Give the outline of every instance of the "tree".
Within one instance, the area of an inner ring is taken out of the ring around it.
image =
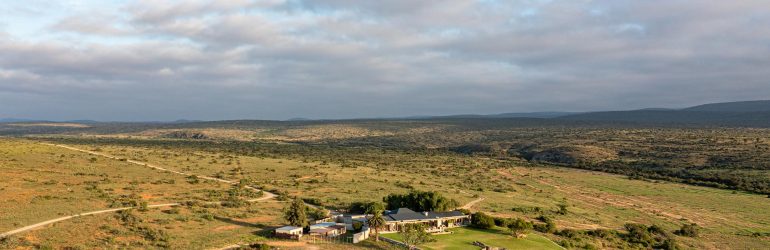
[[[371,216],[367,219],[367,223],[370,228],[374,230],[375,237],[375,241],[379,241],[379,230],[386,224],[385,220],[382,216],[383,212],[384,212],[380,207],[376,206],[370,206],[367,212],[367,214],[371,214]]]
[[[474,227],[484,229],[490,229],[494,227],[495,223],[494,218],[482,212],[476,212],[472,217],[471,221],[471,225]]]
[[[306,212],[307,210],[306,206],[302,200],[298,196],[284,212],[284,218],[288,221],[291,226],[304,227],[308,225],[308,221]]]
[[[416,246],[424,243],[433,241],[434,239],[431,238],[429,233],[426,232],[424,225],[415,223],[417,224],[407,224],[403,226],[400,232],[401,237],[402,235],[403,243],[409,247],[409,249],[414,249]]]

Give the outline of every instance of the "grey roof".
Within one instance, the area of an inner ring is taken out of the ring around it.
[[[407,208],[400,208],[394,211],[390,211],[383,216],[386,221],[395,221],[418,220],[424,220],[451,217],[461,216],[465,215],[460,211],[438,212],[427,212],[419,213]]]
[[[285,226],[283,227],[277,228],[276,231],[290,231],[298,229],[303,229],[299,227],[289,226]]]
[[[462,216],[466,215],[464,214],[460,211],[454,210],[456,211],[440,212],[429,212],[427,217],[432,218],[437,218],[452,217]]]

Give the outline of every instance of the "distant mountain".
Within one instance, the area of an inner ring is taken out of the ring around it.
[[[696,111],[719,112],[759,112],[770,111],[770,100],[759,100],[757,101],[748,101],[734,102],[718,103],[706,104],[683,109],[681,110],[690,111]]]

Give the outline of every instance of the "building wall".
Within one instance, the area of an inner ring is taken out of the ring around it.
[[[370,229],[366,226],[362,228],[362,231],[353,235],[353,242],[354,244],[365,240],[369,238],[370,233]]]

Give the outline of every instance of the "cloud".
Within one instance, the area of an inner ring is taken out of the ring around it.
[[[514,1],[476,0],[427,1],[396,0],[390,1],[329,0],[199,1],[140,1],[102,6],[78,5],[58,14],[25,6],[30,14],[1,22],[22,23],[43,18],[47,26],[34,34],[8,29],[0,33],[0,94],[26,98],[0,98],[1,113],[22,117],[121,120],[222,119],[248,118],[279,119],[295,117],[336,118],[560,110],[611,110],[657,106],[679,107],[711,101],[766,99],[770,91],[766,79],[770,79],[770,31],[759,28],[770,25],[770,3],[758,0],[739,1],[695,0],[652,1],[568,1],[546,0]],[[19,101],[36,99],[60,103],[56,113],[42,105],[21,109]],[[139,107],[149,111],[141,112],[131,109]]]

